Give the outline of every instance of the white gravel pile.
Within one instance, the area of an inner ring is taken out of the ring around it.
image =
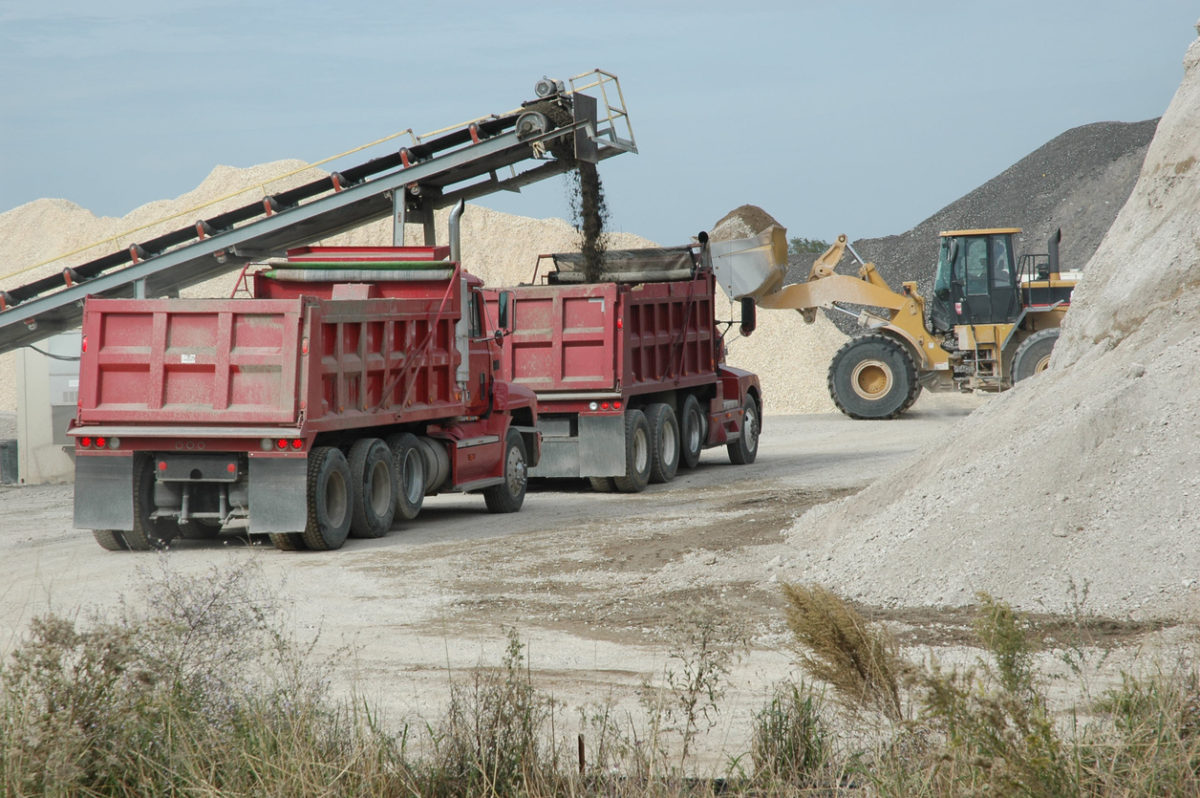
[[[1184,79],[1158,127],[1134,191],[1086,269],[1049,371],[1002,395],[968,417],[944,443],[925,450],[915,461],[852,498],[807,512],[788,533],[796,554],[779,578],[822,584],[866,602],[913,606],[970,604],[981,589],[1027,610],[1063,610],[1073,594],[1088,596],[1083,609],[1139,617],[1191,617],[1200,597],[1200,457],[1200,415],[1195,408],[1200,369],[1200,135],[1200,44],[1197,40],[1186,53]]]

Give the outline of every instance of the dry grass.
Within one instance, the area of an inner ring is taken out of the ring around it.
[[[851,707],[848,724],[878,718],[873,744],[832,731],[840,720],[813,683],[781,684],[755,717],[752,738],[724,772],[697,777],[678,750],[711,726],[740,636],[709,618],[692,619],[660,684],[647,692],[657,707],[643,727],[605,706],[580,711],[579,738],[562,739],[561,706],[537,689],[515,630],[502,663],[452,685],[452,700],[444,717],[428,725],[427,756],[411,755],[407,728],[397,735],[382,728],[365,702],[331,700],[327,670],[312,661],[311,649],[284,636],[272,591],[265,589],[253,565],[186,578],[170,571],[164,554],[137,602],[124,602],[112,616],[74,620],[51,614],[38,618],[0,670],[0,784],[5,795],[120,796],[623,796],[796,795],[968,796],[1147,796],[1200,794],[1200,678],[1194,666],[1182,663],[1142,679],[1128,674],[1122,684],[1076,714],[1052,713],[1031,653],[1028,622],[1004,603],[982,595],[976,628],[986,656],[964,670],[905,663],[886,632],[869,624],[828,590],[787,587],[788,615],[804,665]],[[669,755],[668,734],[685,743]],[[576,743],[585,740],[586,756],[578,759]]]
[[[902,719],[900,683],[905,667],[894,639],[883,627],[873,627],[834,594],[822,587],[785,584],[783,588],[787,602],[786,615],[788,626],[795,638],[797,654],[802,665],[815,678],[832,686],[840,696],[852,705],[880,712],[891,721],[898,722]]]

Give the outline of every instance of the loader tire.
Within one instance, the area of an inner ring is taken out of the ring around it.
[[[680,467],[691,469],[697,466],[707,437],[706,418],[699,401],[694,394],[688,394],[684,401],[679,414],[680,438]]]
[[[630,409],[625,412],[625,474],[613,478],[616,489],[624,493],[635,493],[643,491],[649,482],[651,464],[651,454],[650,431],[645,415],[640,409]]]
[[[748,395],[743,404],[743,417],[742,432],[738,439],[727,444],[727,450],[730,461],[734,464],[752,464],[756,458],[762,422],[760,410],[756,398]]]
[[[1013,384],[1048,369],[1052,352],[1059,336],[1059,328],[1050,328],[1036,332],[1024,340],[1018,348],[1013,359],[1012,374]]]
[[[154,499],[155,471],[155,461],[152,455],[135,455],[132,484],[133,496],[133,513],[132,530],[123,531],[122,535],[129,549],[136,551],[158,550],[166,548],[173,539],[179,535],[179,527],[175,522],[161,519],[152,519],[151,515],[156,509]]]
[[[915,401],[920,389],[915,365],[912,357],[904,345],[889,337],[879,334],[868,334],[853,338],[841,347],[833,357],[828,373],[828,386],[831,397],[839,410],[851,418],[874,420],[895,418]]]
[[[680,434],[679,425],[673,408],[664,402],[648,405],[645,412],[650,431],[651,453],[651,468],[649,476],[649,483],[668,483],[675,477],[680,463]]]
[[[507,432],[502,467],[503,482],[485,489],[483,493],[487,509],[493,513],[510,513],[518,511],[523,504],[527,487],[527,458],[524,440],[518,431],[510,428]]]
[[[351,448],[348,460],[351,476],[353,506],[350,530],[351,535],[358,538],[378,538],[384,536],[390,528],[396,510],[395,485],[392,470],[392,453],[387,444],[377,438],[364,438],[357,440]]]
[[[303,539],[308,548],[315,550],[329,550],[341,548],[349,534],[353,503],[350,468],[343,453],[335,447],[323,446],[315,448],[309,453],[306,492],[308,519]]]

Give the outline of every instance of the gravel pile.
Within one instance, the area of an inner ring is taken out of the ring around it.
[[[1200,430],[1194,395],[1200,358],[1200,238],[1200,39],[1186,53],[1184,80],[1157,128],[1133,190],[1084,272],[1049,370],[999,396],[964,420],[944,442],[923,452],[908,465],[847,500],[811,510],[787,534],[796,554],[778,578],[819,583],[867,602],[910,606],[969,605],[981,589],[1026,610],[1068,610],[1074,598],[1087,595],[1084,611],[1193,620],[1200,592],[1200,549],[1194,544],[1200,509],[1200,469],[1195,452]]]

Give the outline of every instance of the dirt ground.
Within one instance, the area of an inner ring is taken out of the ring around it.
[[[835,414],[766,417],[758,460],[751,466],[731,466],[723,449],[706,451],[698,469],[636,495],[593,493],[577,483],[535,483],[518,515],[488,515],[479,496],[448,495],[428,498],[420,519],[378,540],[350,540],[343,550],[327,553],[281,553],[262,541],[227,536],[217,541],[182,541],[164,555],[104,552],[86,531],[72,529],[71,486],[0,486],[0,651],[12,646],[32,616],[50,607],[68,614],[111,605],[162,555],[170,567],[189,574],[254,561],[288,603],[287,616],[301,640],[319,636],[314,653],[336,664],[342,687],[353,687],[379,706],[394,726],[436,718],[447,700],[451,679],[480,664],[499,665],[510,628],[525,642],[535,686],[554,695],[573,719],[577,708],[608,702],[637,717],[639,686],[663,681],[664,668],[680,669],[687,619],[700,617],[750,641],[730,675],[719,725],[702,742],[700,759],[716,766],[747,747],[752,713],[764,704],[774,682],[798,675],[788,643],[777,576],[801,552],[782,535],[809,506],[856,492],[939,437],[986,399],[927,395],[900,421],[857,422]],[[916,607],[886,609],[862,606],[867,616],[889,623],[913,656],[967,657],[971,617],[965,610]],[[1152,639],[1179,645],[1183,632],[1111,619],[1090,619],[1086,632],[1096,649],[1118,646],[1128,657],[1104,657],[1109,668],[1125,664]],[[1047,616],[1038,619],[1051,661],[1070,620]]]

